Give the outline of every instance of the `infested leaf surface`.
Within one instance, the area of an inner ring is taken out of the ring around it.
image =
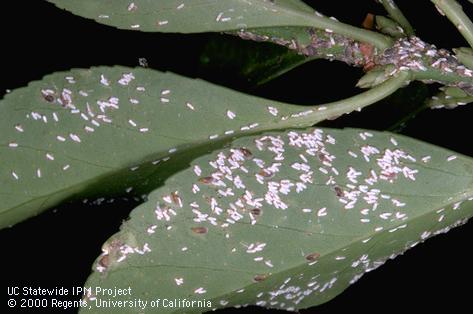
[[[203,32],[234,31],[249,28],[281,26],[303,26],[310,27],[314,10],[300,0],[278,0],[274,1],[260,0],[253,1],[235,0],[223,1],[213,0],[209,1],[205,0],[179,1],[170,0],[150,1],[138,0],[134,1],[124,0],[106,1],[90,0],[47,0],[60,8],[67,10],[77,15],[96,20],[100,23],[123,29],[139,30],[149,32],[198,33]]]
[[[140,195],[153,189],[169,174],[185,164],[184,160],[209,151],[234,137],[277,127],[283,122],[287,123],[300,112],[307,111],[306,107],[292,106],[245,95],[201,81],[142,68],[108,67],[100,67],[87,70],[75,70],[53,74],[7,95],[0,103],[0,152],[2,164],[0,168],[1,201],[0,208],[0,228],[14,224],[70,198],[83,197],[99,197],[120,194]]]
[[[189,168],[169,178],[165,185],[151,193],[148,201],[135,209],[120,231],[104,244],[103,251],[86,286],[111,288],[125,285],[133,287],[133,295],[122,300],[138,299],[152,301],[158,296],[162,299],[210,300],[212,308],[159,308],[160,313],[199,313],[218,308],[252,305],[294,311],[323,303],[335,297],[364,274],[430,237],[447,231],[466,222],[473,213],[473,163],[471,158],[458,155],[450,151],[398,135],[354,129],[306,129],[237,138],[229,147],[195,159]],[[95,313],[107,313],[108,309],[93,307],[105,297],[92,294],[87,297]],[[139,312],[133,309],[122,309],[122,313]],[[108,257],[107,266],[99,263],[104,257]]]

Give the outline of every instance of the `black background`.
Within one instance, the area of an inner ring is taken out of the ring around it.
[[[201,52],[209,40],[236,40],[229,36],[205,34],[191,35],[155,34],[117,30],[64,12],[41,0],[1,1],[0,8],[1,37],[0,93],[23,86],[52,72],[98,65],[116,65],[138,66],[138,59],[145,56],[151,68],[176,72],[189,77],[198,77],[248,93],[288,102],[308,105],[340,99],[360,92],[353,86],[363,72],[340,63],[319,61],[305,65],[262,87],[256,88],[232,72],[201,65]],[[19,224],[11,229],[0,231],[0,256],[2,291],[1,312],[12,312],[6,305],[7,286],[73,287],[82,285],[90,272],[90,266],[100,251],[101,244],[114,233],[136,203],[118,201],[100,206],[78,204],[66,205]],[[330,302],[302,313],[338,313],[342,311],[373,313],[392,311],[424,312],[433,309],[450,313],[468,312],[473,274],[471,267],[471,244],[473,225],[469,224],[430,240],[377,270],[364,276],[358,283]],[[469,121],[473,114],[473,104],[452,110],[428,110],[409,123],[402,133],[473,157],[471,141],[472,129]],[[467,45],[446,18],[441,18],[428,0],[397,1],[413,24],[421,38],[440,47],[452,48]],[[383,14],[383,9],[372,0],[331,0],[327,1],[307,1],[324,14],[336,16],[339,20],[360,26],[367,12]],[[337,127],[350,126],[381,129],[390,125],[390,113],[393,109],[385,106],[345,118],[330,124]],[[227,313],[247,313],[249,309],[231,309],[220,311]],[[473,4],[462,1],[469,15],[473,17]],[[275,312],[251,307],[251,312],[264,313]]]

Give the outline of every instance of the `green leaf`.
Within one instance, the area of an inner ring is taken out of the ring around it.
[[[174,164],[181,168],[185,160],[208,151],[234,137],[295,124],[310,126],[318,120],[296,121],[307,115],[308,107],[290,106],[277,102],[244,95],[203,81],[184,78],[177,75],[140,68],[134,69],[122,67],[101,67],[88,70],[77,70],[49,75],[42,80],[8,94],[0,103],[0,152],[2,163],[0,167],[1,204],[0,209],[0,228],[9,226],[69,199],[86,196],[95,197],[108,196],[128,192],[135,195],[146,193],[161,183],[154,174],[159,171],[162,179],[174,171]],[[324,120],[328,111],[317,113]]]
[[[206,32],[237,31],[256,28],[305,27],[315,27],[319,29],[329,29],[336,33],[351,37],[356,40],[369,42],[381,49],[386,48],[390,45],[391,40],[383,35],[360,29],[314,13],[314,10],[299,0],[255,0],[251,1],[243,0],[204,0],[180,1],[168,0],[152,1],[138,0],[134,1],[124,0],[107,1],[91,0],[47,0],[57,6],[78,15],[95,20],[101,23],[122,29],[137,30],[151,32],[195,33]]]
[[[8,95],[0,103],[0,150],[2,154],[0,177],[2,200],[0,207],[0,228],[11,225],[67,200],[73,200],[80,197],[99,198],[127,193],[145,196],[168,176],[185,166],[192,159],[223,145],[233,138],[263,131],[293,127],[306,127],[365,107],[391,94],[404,84],[409,77],[409,72],[400,72],[375,88],[342,101],[312,107],[291,105],[241,94],[201,81],[141,68],[133,69],[123,67],[87,69],[49,75],[43,81],[35,82]]]
[[[300,0],[258,0],[254,1],[238,0],[221,1],[215,0],[199,0],[175,2],[170,0],[150,1],[131,1],[127,0],[109,1],[87,0],[47,0],[61,8],[81,16],[93,19],[101,23],[119,28],[152,32],[177,32],[181,33],[224,32],[238,35],[242,38],[257,41],[266,41],[284,46],[293,51],[276,55],[276,59],[265,60],[262,74],[255,74],[250,61],[248,78],[261,82],[265,82],[309,61],[320,58],[343,61],[351,65],[359,65],[365,62],[356,41],[367,42],[380,49],[384,49],[392,45],[392,40],[384,35],[345,24],[322,15]]]
[[[459,61],[469,68],[473,68],[473,49],[464,47],[459,48],[453,49]]]
[[[103,294],[104,289],[131,289],[130,294],[116,297],[115,301],[140,300],[148,303],[146,311],[164,313],[198,313],[222,307],[254,305],[295,311],[326,302],[340,293],[364,274],[428,238],[465,223],[473,214],[473,159],[399,135],[361,130],[309,129],[264,134],[237,139],[229,147],[195,159],[189,168],[170,177],[164,185],[150,194],[148,201],[135,209],[120,231],[104,244],[103,252],[94,265],[94,272],[84,286],[91,288],[85,300],[94,313],[108,313],[111,309],[95,307],[111,297]],[[207,301],[206,308],[173,308],[160,306],[159,310],[152,307],[150,302],[157,299],[166,302],[170,300]],[[114,313],[140,313],[146,310],[128,307],[112,309]]]
[[[393,31],[393,36],[397,37],[402,34],[409,37],[415,35],[414,30],[410,23],[399,8],[397,6],[394,0],[381,0],[377,2],[379,2],[383,5],[392,20],[391,21],[400,27],[394,26],[392,29],[393,24],[386,19],[382,22],[386,27],[385,29],[388,34]]]
[[[117,27],[123,29],[132,29],[151,32],[179,32],[188,33],[239,30],[243,28],[256,27],[289,26],[293,25],[302,26],[312,26],[310,14],[314,11],[300,0],[281,0],[273,1],[257,0],[252,2],[241,0],[218,1],[214,0],[209,1],[205,0],[179,1],[170,0],[150,1],[138,1],[121,0],[109,1],[87,0],[47,0],[62,8],[81,16],[94,19],[100,23]]]
[[[406,35],[400,25],[394,21],[390,19],[383,16],[376,16],[376,28],[383,33],[391,36],[395,38],[401,38],[406,36]]]
[[[453,109],[459,106],[466,105],[473,102],[473,96],[469,95],[462,89],[458,87],[450,86],[441,87],[439,93],[427,101],[427,106],[436,109],[446,108],[449,109]]]
[[[386,65],[388,66],[383,66],[375,68],[366,73],[357,83],[356,86],[360,88],[371,88],[380,84],[386,81],[389,77],[392,72],[396,68],[392,65]]]
[[[201,61],[208,69],[221,72],[238,78],[245,82],[249,82],[253,85],[259,85],[264,84],[282,75],[296,67],[309,61],[315,59],[298,54],[294,51],[281,46],[267,43],[259,43],[252,41],[229,37],[219,36],[211,39],[204,49],[201,57]]]

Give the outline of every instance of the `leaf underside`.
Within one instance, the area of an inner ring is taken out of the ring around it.
[[[185,166],[186,160],[210,151],[229,140],[242,135],[275,128],[283,120],[291,121],[291,115],[306,111],[307,107],[291,106],[238,93],[206,82],[141,68],[109,67],[99,67],[88,70],[76,70],[49,75],[42,80],[8,94],[0,103],[0,152],[2,163],[0,170],[1,201],[0,208],[0,228],[9,226],[69,199],[86,196],[99,197],[117,194],[142,195],[157,187],[164,178],[180,167]]]
[[[312,26],[310,15],[315,11],[299,0],[277,0],[273,1],[261,0],[248,1],[244,0],[228,0],[224,1],[214,0],[184,0],[180,1],[168,0],[150,1],[138,0],[134,1],[124,0],[105,1],[93,0],[47,0],[60,8],[67,10],[77,15],[95,20],[100,23],[123,29],[137,30],[149,32],[197,33],[204,32],[232,31],[249,28],[283,26]]]
[[[367,272],[430,237],[447,231],[466,222],[473,214],[473,159],[402,136],[362,130],[309,129],[304,131],[275,132],[239,138],[230,146],[194,160],[189,168],[170,177],[164,185],[151,193],[147,202],[136,208],[118,232],[103,245],[103,252],[94,265],[94,271],[85,286],[108,288],[132,288],[132,296],[121,296],[120,300],[140,299],[149,302],[145,311],[133,307],[112,309],[114,313],[198,313],[218,308],[252,305],[294,311],[323,303],[336,296]],[[172,300],[207,300],[212,304],[206,308],[150,308],[150,302],[156,298]],[[95,313],[108,313],[110,309],[96,308],[95,303],[109,298],[92,291],[86,298]]]
[[[150,32],[192,33],[213,32],[227,32],[254,41],[265,41],[292,48],[293,52],[282,53],[277,60],[269,61],[270,68],[256,78],[259,81],[267,81],[307,62],[320,58],[332,60],[338,60],[345,55],[350,56],[359,54],[348,47],[347,38],[332,30],[338,22],[332,20],[315,11],[312,7],[299,0],[257,0],[253,1],[239,0],[207,0],[177,1],[171,0],[149,1],[131,1],[127,0],[109,1],[87,0],[47,0],[59,7],[80,16],[95,20],[99,23],[123,29]],[[350,30],[353,26],[345,25],[344,30]],[[326,43],[321,46],[320,41]]]

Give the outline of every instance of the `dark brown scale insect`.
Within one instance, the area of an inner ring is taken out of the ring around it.
[[[202,177],[201,179],[200,177],[198,181],[201,183],[206,184],[212,184],[214,182],[214,178],[210,177]]]
[[[265,169],[261,169],[263,170],[260,170],[258,174],[266,178],[270,178],[274,176],[274,173],[271,172]]]
[[[262,274],[254,276],[253,280],[256,282],[261,282],[267,279],[269,275],[265,274]]]
[[[320,254],[315,252],[310,254],[309,254],[305,256],[305,259],[310,262],[313,262],[317,260],[320,256]]]
[[[249,149],[245,148],[241,148],[239,149],[242,154],[247,158],[252,158],[253,154],[252,153]]]
[[[320,153],[319,152],[318,157],[321,162],[328,162],[330,161],[326,155],[322,153]]]
[[[181,206],[182,202],[180,198],[177,193],[178,192],[172,192],[171,194],[171,198],[173,203],[179,206]]]
[[[258,208],[253,208],[255,209],[251,209],[250,212],[253,216],[261,216],[262,212],[262,210]]]
[[[98,263],[99,263],[100,266],[107,268],[109,265],[109,255],[107,255],[109,254],[105,255],[100,259]]]
[[[206,227],[193,227],[191,228],[192,232],[193,232],[197,234],[207,234],[208,230]]]
[[[48,102],[53,103],[55,100],[54,96],[50,94],[43,94],[43,98]]]
[[[344,193],[341,187],[337,186],[335,186],[334,189],[335,192],[337,197],[339,197],[339,198],[343,196],[344,194]]]

